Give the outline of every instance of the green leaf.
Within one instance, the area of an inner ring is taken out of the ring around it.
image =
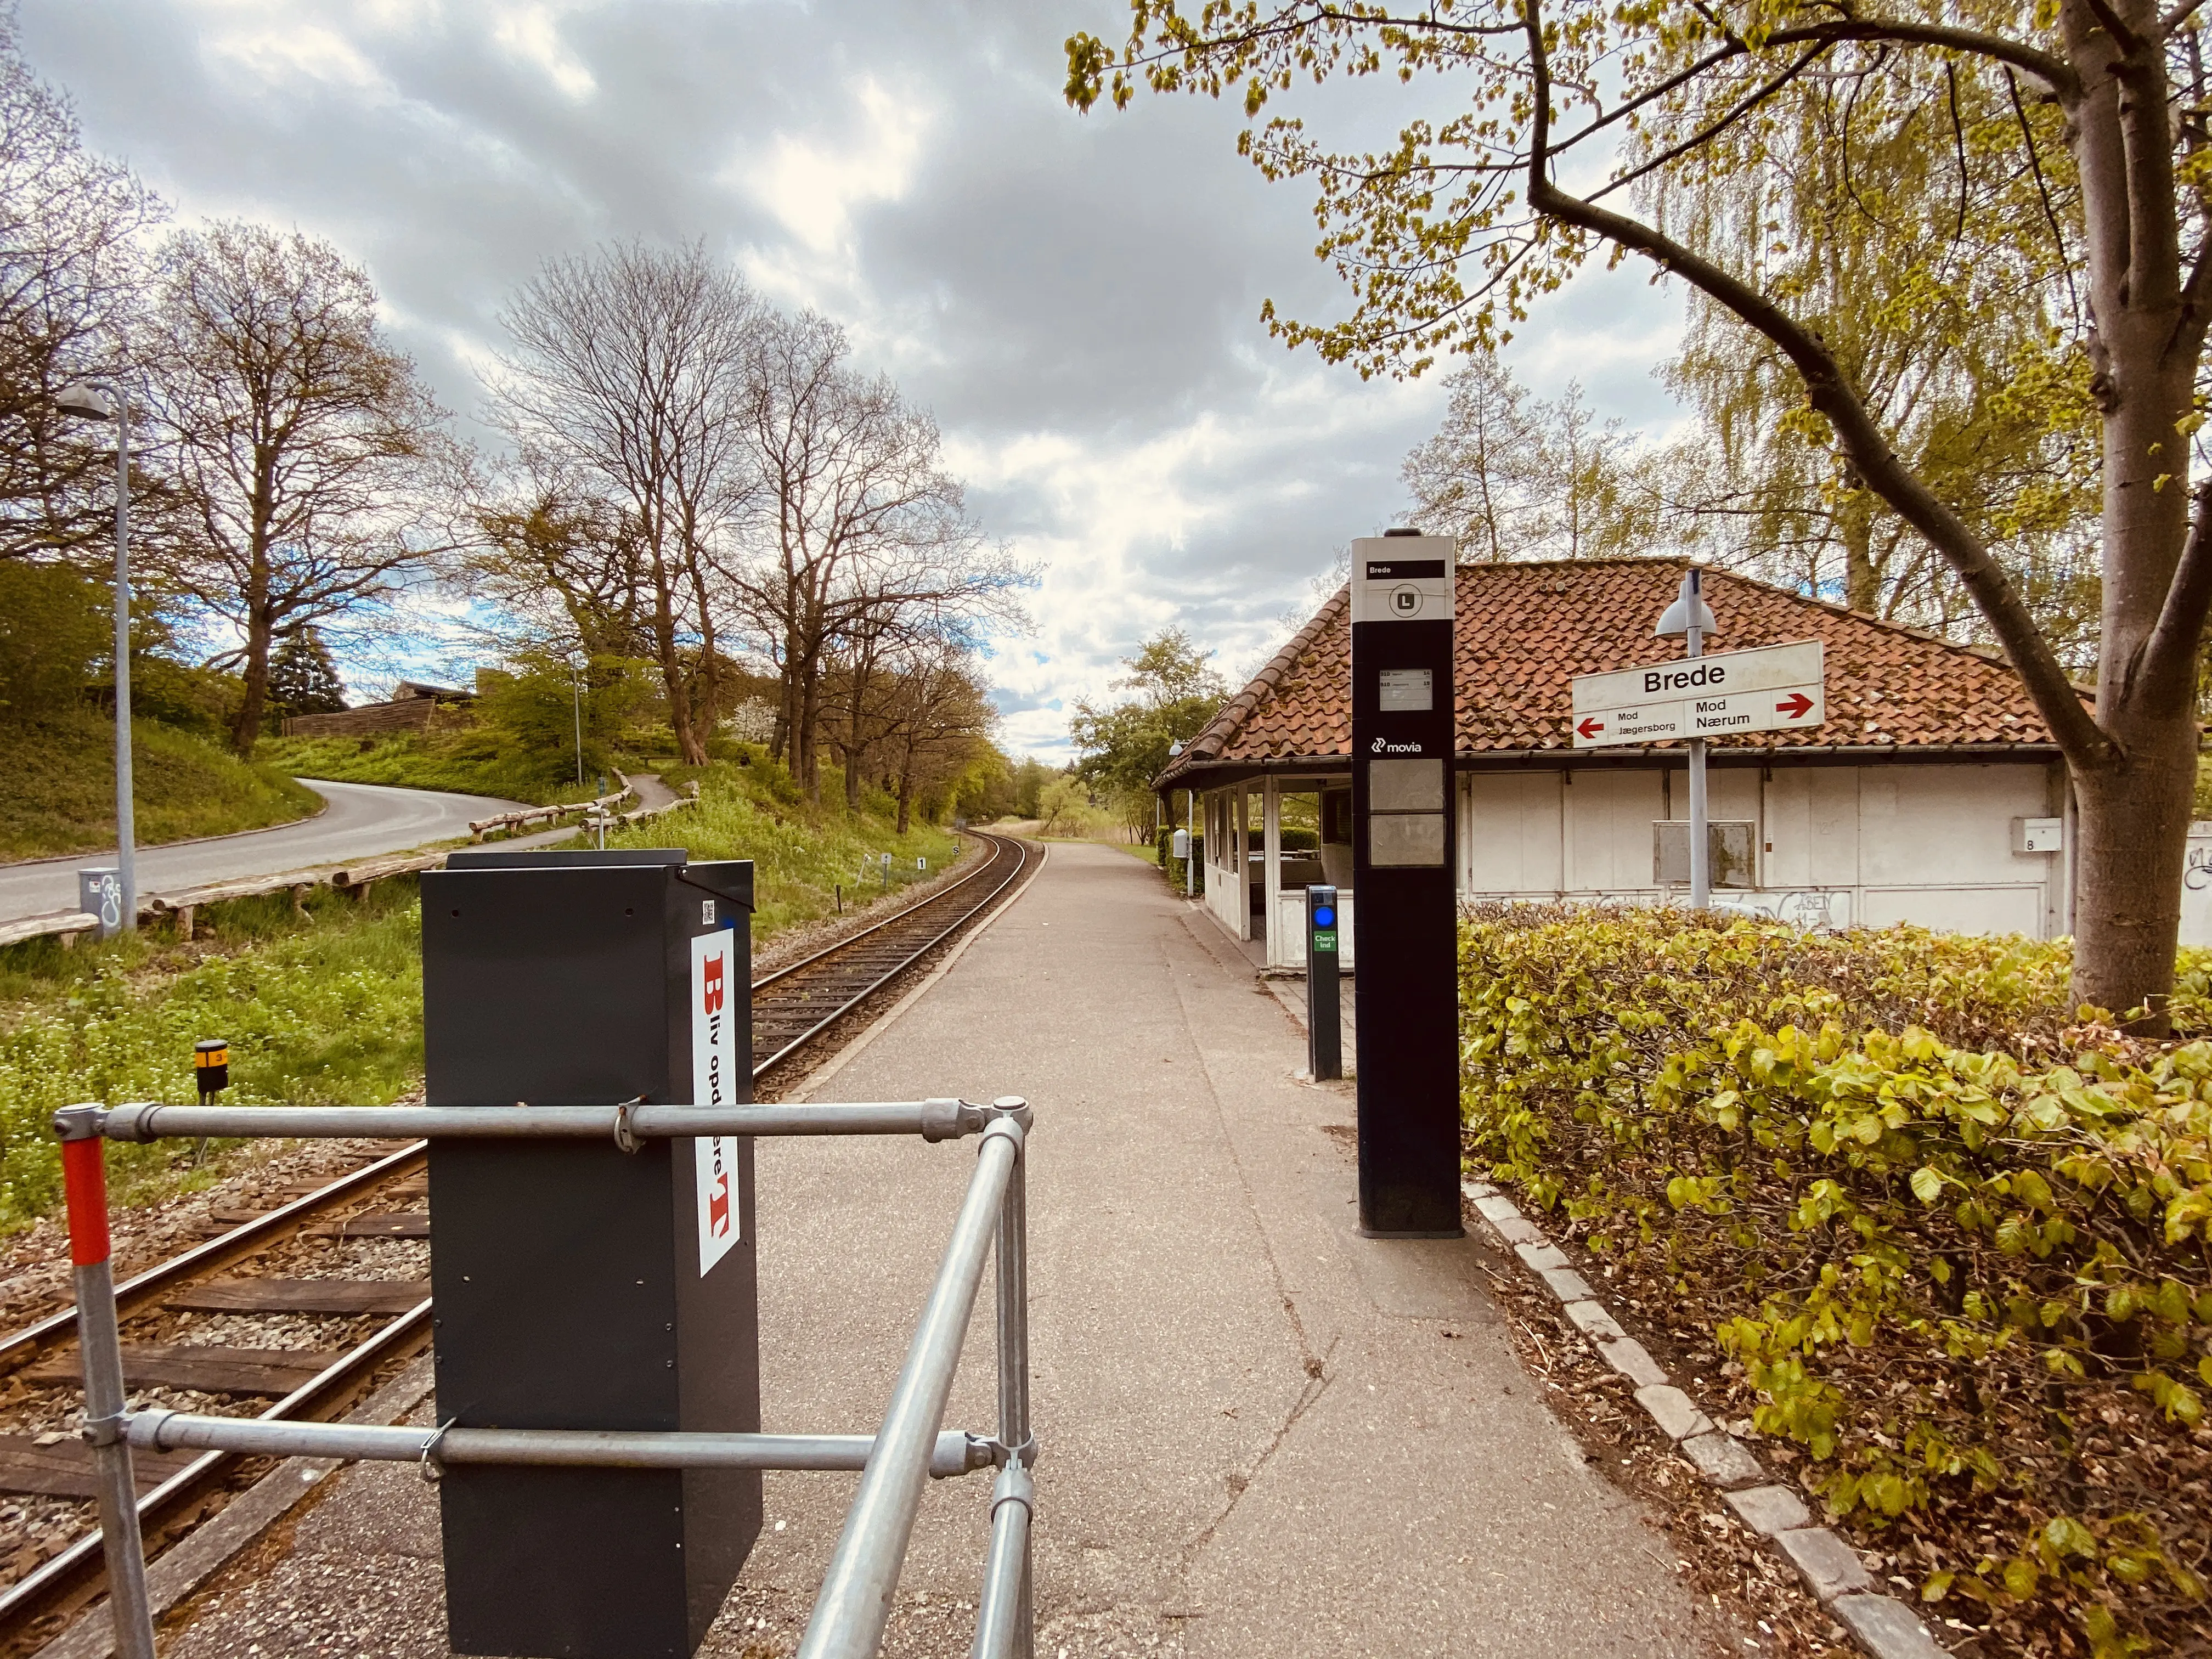
[[[1932,1167],[1923,1166],[1913,1173],[1911,1178],[1911,1188],[1916,1197],[1924,1205],[1932,1205],[1941,1197],[1943,1183],[1943,1177]]]
[[[2097,1541],[2094,1535],[2078,1520],[2070,1516],[2060,1516],[2052,1518],[2043,1529],[2044,1540],[2059,1557],[2081,1556],[2094,1558],[2097,1553]]]

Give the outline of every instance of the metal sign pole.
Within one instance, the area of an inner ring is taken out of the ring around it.
[[[1689,741],[1690,845],[1690,906],[1699,912],[1710,907],[1710,856],[1707,823],[1706,739],[1692,736]],[[1695,659],[1702,655],[1702,600],[1699,568],[1692,564],[1686,573],[1681,593],[1686,615],[1686,657]]]

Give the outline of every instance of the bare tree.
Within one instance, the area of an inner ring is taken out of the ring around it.
[[[112,461],[95,431],[61,416],[53,400],[64,386],[122,368],[129,314],[140,264],[135,237],[161,216],[162,207],[125,168],[85,152],[75,117],[64,100],[32,73],[20,56],[13,5],[0,10],[0,558],[99,543],[112,534]]]
[[[988,745],[998,717],[970,651],[956,646],[944,645],[911,655],[897,670],[886,705],[883,742],[893,767],[890,781],[897,803],[896,830],[903,835],[909,827],[917,799],[955,780]]]
[[[182,591],[236,627],[240,644],[219,659],[240,668],[246,694],[231,726],[240,752],[250,750],[261,732],[272,641],[282,629],[361,612],[394,597],[428,557],[451,544],[440,513],[463,458],[410,359],[388,347],[375,320],[376,295],[368,276],[324,241],[234,222],[174,236],[163,249],[144,346],[160,458],[182,505],[173,532],[156,539],[150,555]]]
[[[740,276],[711,262],[700,243],[671,250],[632,244],[603,247],[589,257],[551,261],[508,302],[501,319],[515,343],[492,385],[489,417],[537,466],[565,475],[620,509],[623,534],[599,544],[614,561],[604,574],[635,583],[643,639],[663,680],[672,731],[686,763],[702,763],[729,675],[720,637],[727,615],[711,554],[756,488],[746,419],[763,312]]]
[[[933,629],[951,629],[1013,611],[1013,593],[1027,574],[990,544],[966,514],[961,485],[941,465],[941,439],[933,419],[906,404],[886,377],[862,377],[847,368],[848,343],[836,325],[809,313],[766,327],[749,429],[760,480],[744,560],[729,572],[750,613],[767,634],[783,681],[778,738],[809,800],[818,800],[825,676],[841,644],[882,636],[891,618],[926,617]]]

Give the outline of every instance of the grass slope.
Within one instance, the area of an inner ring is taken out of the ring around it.
[[[0,860],[38,858],[99,850],[114,842],[112,724],[102,715],[87,710],[0,726]],[[276,768],[243,763],[213,742],[159,722],[142,720],[134,723],[133,763],[136,833],[141,846],[229,833],[295,821],[320,810],[318,798]]]
[[[58,1197],[58,1158],[46,1123],[56,1107],[84,1100],[190,1099],[192,1042],[219,1036],[231,1043],[233,1088],[226,1103],[388,1103],[413,1085],[422,1067],[420,910],[411,878],[379,883],[366,902],[318,891],[302,921],[284,895],[204,908],[196,940],[181,945],[162,928],[67,951],[46,939],[0,950],[0,1234],[50,1211]],[[720,764],[677,774],[702,781],[702,804],[611,837],[611,847],[684,846],[696,860],[749,856],[757,861],[756,942],[832,911],[839,884],[851,896],[864,858],[891,854],[897,869],[911,873],[918,856],[940,869],[957,845],[949,833],[919,824],[902,838],[884,816],[800,805],[781,767]],[[192,1171],[189,1148],[161,1143],[108,1149],[118,1201],[141,1201],[217,1179],[227,1163],[220,1154]]]
[[[541,758],[520,755],[490,728],[478,726],[447,732],[398,733],[376,740],[366,747],[356,738],[299,738],[264,739],[256,750],[257,762],[297,776],[478,794],[541,804],[590,798],[596,793],[595,780],[581,787]]]
[[[842,885],[848,901],[862,883],[861,861],[891,855],[894,883],[917,876],[916,859],[927,859],[930,872],[939,870],[957,854],[957,838],[935,826],[916,823],[901,837],[890,816],[871,811],[849,816],[840,803],[811,809],[799,802],[781,767],[763,762],[751,764],[715,763],[702,768],[663,767],[659,775],[674,787],[696,779],[702,787],[700,804],[609,836],[609,848],[686,847],[694,860],[748,858],[756,861],[756,945],[793,926],[831,914]],[[879,861],[866,881],[872,891],[881,881]]]

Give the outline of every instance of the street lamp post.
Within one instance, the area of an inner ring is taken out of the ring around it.
[[[114,610],[116,814],[118,834],[118,876],[120,890],[120,928],[136,930],[137,891],[135,876],[135,827],[130,674],[129,465],[127,392],[118,382],[112,404],[99,388],[87,385],[71,386],[57,395],[57,406],[68,416],[102,422],[113,420],[117,427],[117,478]]]
[[[585,781],[581,745],[580,710],[580,676],[586,665],[586,659],[580,651],[568,654],[568,664],[572,672],[572,697],[574,705],[576,781],[580,786]]]
[[[1689,739],[1689,776],[1690,907],[1701,912],[1710,907],[1710,854],[1707,822],[1706,740],[1694,736]],[[1705,635],[1717,629],[1713,615],[1701,597],[1701,568],[1692,564],[1686,571],[1679,597],[1662,614],[1654,629],[1660,638],[1680,634],[1686,640],[1686,658],[1694,659],[1701,656]]]

